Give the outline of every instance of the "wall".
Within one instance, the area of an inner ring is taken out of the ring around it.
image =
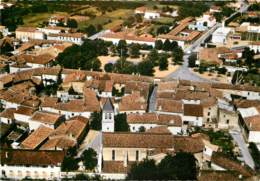
[[[260,143],[260,131],[250,131],[249,133],[248,142]]]
[[[14,166],[2,165],[0,166],[1,170],[1,177],[3,177],[2,171],[4,170],[6,174],[7,178],[18,179],[22,179],[27,176],[28,176],[28,173],[30,173],[30,177],[36,179],[36,178],[41,179],[45,179],[52,180],[56,178],[60,178],[60,167],[52,167],[50,166],[46,167],[42,167],[28,166],[30,167],[22,166]]]

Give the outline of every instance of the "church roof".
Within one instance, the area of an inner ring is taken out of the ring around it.
[[[103,107],[103,111],[112,111],[113,113],[114,109],[114,108],[110,98],[108,98],[105,103]]]

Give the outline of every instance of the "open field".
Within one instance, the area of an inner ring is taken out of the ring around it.
[[[39,13],[27,15],[23,17],[24,25],[29,26],[38,26],[38,24],[42,23],[44,21],[48,21],[48,20],[51,16],[55,14],[58,15],[68,15],[67,13],[63,12],[57,12],[53,13]]]
[[[79,23],[79,27],[80,29],[87,26],[91,25],[91,24],[95,26],[99,24],[105,27],[106,28],[110,28],[114,26],[116,26],[122,23],[124,19],[126,19],[130,16],[134,14],[134,11],[130,9],[119,9],[111,12],[107,12],[104,14],[103,15],[99,13],[94,17],[89,19],[89,20]]]
[[[225,75],[221,75],[216,73],[206,72],[205,72],[201,74],[198,72],[194,71],[194,69],[192,70],[193,72],[194,73],[201,77],[209,80],[213,80],[223,83],[230,83],[230,77],[229,77]]]

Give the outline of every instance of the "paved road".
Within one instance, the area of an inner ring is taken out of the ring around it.
[[[243,158],[244,162],[251,168],[254,169],[255,165],[250,153],[249,152],[247,145],[242,135],[241,131],[237,131],[231,130],[229,132],[232,137],[239,147],[241,151]]]
[[[149,104],[149,112],[154,112],[156,109],[156,96],[158,87],[156,86],[155,86],[152,93],[150,97]]]
[[[165,78],[166,80],[175,79],[189,80],[193,81],[202,82],[214,82],[213,80],[205,79],[197,75],[190,71],[190,69],[188,67],[188,59],[189,55],[187,54],[185,55],[184,55],[183,59],[184,61],[182,66],[180,67],[174,72],[169,75]]]

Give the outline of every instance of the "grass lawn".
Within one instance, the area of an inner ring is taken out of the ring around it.
[[[155,21],[160,23],[163,24],[172,24],[174,20],[174,18],[168,17],[161,17],[155,20]]]

